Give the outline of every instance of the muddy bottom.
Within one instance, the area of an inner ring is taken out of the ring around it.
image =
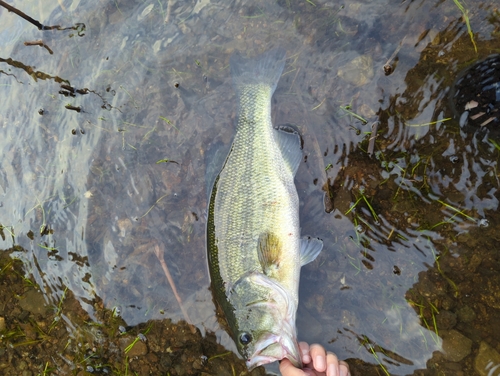
[[[91,319],[68,289],[56,306],[47,304],[38,286],[25,276],[22,261],[10,258],[12,250],[0,252],[0,374],[29,376],[40,375],[266,375],[265,369],[260,367],[249,373],[243,361],[217,343],[216,335],[209,333],[202,337],[199,330],[183,322],[174,324],[169,319],[151,321],[129,328],[116,312],[105,309],[99,301],[93,303],[97,318]],[[462,242],[463,252],[459,257],[441,256],[439,266],[419,275],[419,281],[408,292],[406,298],[413,303],[424,325],[443,338],[444,353],[435,353],[425,370],[417,370],[413,375],[486,375],[491,361],[496,362],[500,348],[499,315],[499,301],[500,282],[495,271],[499,269],[498,252],[490,248],[480,255],[471,250],[477,247],[486,248],[483,239],[468,237]],[[355,359],[348,359],[353,376],[390,375],[382,366],[370,365]],[[374,353],[382,353],[395,360],[404,361],[395,354],[366,339],[365,346],[373,346]],[[483,290],[474,290],[477,285],[485,286]],[[471,244],[473,238],[478,243]]]
[[[327,206],[338,207],[344,202],[360,202],[359,217],[352,216],[354,223],[372,223],[374,213],[404,228],[405,223],[420,222],[419,232],[432,227],[442,236],[434,242],[434,259],[429,261],[428,269],[413,276],[415,283],[405,292],[405,299],[418,315],[420,325],[432,333],[431,340],[442,341],[442,351],[436,351],[426,365],[426,369],[416,370],[413,375],[428,375],[473,376],[500,375],[500,255],[498,248],[500,222],[496,211],[488,212],[488,222],[477,221],[477,225],[458,234],[454,228],[454,221],[441,221],[439,202],[431,202],[427,205],[422,204],[412,191],[401,189],[392,178],[383,181],[377,177],[377,161],[354,157],[334,182],[330,181],[324,188],[327,192],[326,199]],[[367,366],[354,359],[348,360],[353,375],[391,375],[382,364],[389,362],[396,364],[412,364],[397,354],[390,339],[385,344],[375,343],[364,335],[359,344],[373,353],[375,362],[381,363],[379,367]],[[360,201],[351,190],[341,186],[347,175],[358,186],[366,187],[362,194],[367,199]],[[371,248],[365,248],[363,264],[367,269],[372,269],[378,255]],[[386,273],[401,277],[410,267],[410,262],[401,261]],[[416,185],[419,176],[418,167],[412,166]],[[450,198],[456,193],[451,188],[446,193]],[[427,188],[422,182],[419,192],[425,192]],[[372,239],[376,239],[375,234],[367,230]],[[389,161],[395,157],[386,152]],[[390,233],[386,241],[392,240]],[[447,166],[443,161],[439,166]],[[345,213],[349,208],[341,208]]]
[[[133,327],[127,327],[117,313],[103,308],[101,302],[94,302],[95,313],[99,316],[92,320],[73,296],[70,290],[66,290],[64,296],[57,305],[47,305],[43,295],[38,286],[24,275],[22,262],[9,257],[12,250],[0,252],[0,374],[25,376],[44,375],[226,375],[265,375],[262,366],[249,373],[243,361],[217,343],[215,335],[208,333],[203,337],[199,330],[182,322],[174,324],[169,319],[152,321]]]
[[[61,375],[215,375],[223,376],[246,375],[267,375],[263,366],[249,372],[246,368],[245,363],[232,352],[218,344],[214,333],[207,333],[204,338],[198,330],[184,322],[174,323],[169,319],[151,321],[133,327],[127,326],[118,313],[104,308],[99,300],[93,304],[98,317],[94,320],[84,311],[69,289],[57,305],[48,305],[40,289],[30,278],[25,277],[22,261],[9,257],[13,249],[0,252],[0,375],[38,376]],[[376,375],[381,373],[377,367],[350,359],[353,375]]]

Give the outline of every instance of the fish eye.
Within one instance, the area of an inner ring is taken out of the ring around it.
[[[252,338],[251,334],[244,332],[240,335],[239,340],[242,345],[246,345],[250,343],[252,340]]]

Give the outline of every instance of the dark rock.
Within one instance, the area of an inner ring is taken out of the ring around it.
[[[447,330],[451,329],[456,326],[457,320],[457,315],[454,313],[449,311],[443,310],[441,310],[437,316],[436,314],[436,319],[437,325],[440,330]]]

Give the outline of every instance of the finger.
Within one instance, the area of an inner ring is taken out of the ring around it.
[[[327,367],[326,362],[326,354],[325,350],[321,345],[317,344],[314,344],[310,346],[310,355],[312,359],[314,367],[315,370],[321,372],[325,372]]]
[[[302,362],[305,364],[309,364],[311,361],[312,360],[309,352],[310,352],[309,344],[305,342],[299,342],[299,347],[301,352],[302,358]]]
[[[340,375],[341,376],[351,376],[350,371],[348,363],[347,363],[344,361],[339,361]]]
[[[284,376],[307,376],[307,374],[303,371],[295,367],[289,360],[285,358],[281,361],[279,365],[280,373]]]
[[[326,356],[327,368],[326,372],[327,376],[340,376],[340,366],[339,361],[337,357],[334,353],[330,352],[328,352]]]

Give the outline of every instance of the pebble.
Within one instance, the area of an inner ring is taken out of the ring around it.
[[[17,365],[17,369],[22,371],[26,369],[28,365],[27,364],[24,360],[21,360]]]
[[[466,337],[456,330],[451,330],[447,331],[441,331],[441,335],[443,339],[443,343],[442,345],[445,358],[450,361],[455,362],[459,362],[471,353],[472,341]]]
[[[437,316],[436,319],[438,328],[442,330],[447,330],[451,329],[456,325],[457,321],[457,315],[454,313],[449,311],[443,310],[441,310]]]
[[[195,359],[192,364],[193,369],[198,370],[199,370],[203,369],[204,363],[202,357]]]
[[[29,289],[25,294],[23,298],[19,301],[19,305],[23,310],[28,311],[34,314],[44,314],[47,309],[45,300],[42,293],[37,291],[33,289]]]
[[[140,341],[137,341],[128,352],[127,355],[130,358],[137,356],[142,356],[147,354],[148,352],[147,346],[144,342]],[[128,337],[130,338],[120,338],[119,342],[120,344],[120,348],[124,351],[135,339],[136,338],[132,338]]]
[[[480,345],[479,349],[474,362],[474,366],[479,376],[500,376],[500,354],[496,350],[491,347],[485,342],[483,341]]]
[[[372,57],[368,55],[356,56],[353,60],[352,60],[338,69],[338,75],[344,80],[353,85],[357,86],[361,86],[366,84],[374,77],[373,62]]]
[[[474,310],[469,306],[464,306],[457,310],[457,312],[458,318],[461,322],[466,323],[474,321],[476,318],[476,314]]]

